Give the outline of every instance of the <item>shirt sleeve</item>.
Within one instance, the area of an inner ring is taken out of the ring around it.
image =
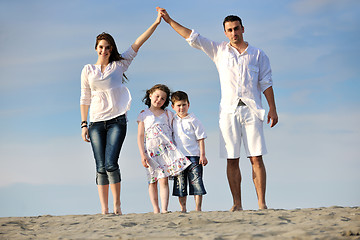
[[[87,66],[84,66],[81,73],[81,92],[80,101],[80,105],[90,105],[91,101],[91,90],[88,79],[88,71]]]
[[[262,50],[259,58],[260,62],[259,67],[260,67],[259,72],[259,83],[261,91],[264,92],[265,90],[273,85],[272,76],[272,70],[271,70],[269,58],[267,56]]]
[[[194,30],[193,29],[190,35],[186,40],[189,44],[190,46],[203,51],[204,52],[214,61],[217,56],[218,49],[221,44],[210,40],[202,36],[197,32]]]
[[[204,139],[207,138],[207,135],[203,126],[200,120],[194,117],[194,120],[192,122],[193,125],[196,138],[196,140]]]
[[[131,45],[125,52],[121,54],[121,57],[125,59],[120,60],[119,63],[120,64],[122,65],[124,73],[128,68],[133,60],[137,54],[132,48]]]
[[[144,113],[143,115],[144,111],[145,110],[141,111],[137,118],[137,122],[143,122],[144,120]]]

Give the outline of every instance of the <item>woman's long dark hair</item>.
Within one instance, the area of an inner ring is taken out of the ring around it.
[[[106,40],[109,44],[111,47],[111,53],[109,59],[109,63],[111,63],[114,61],[120,61],[124,59],[118,51],[117,48],[116,44],[113,38],[110,34],[104,32],[100,34],[96,37],[95,51],[98,45],[101,40]],[[128,79],[124,73],[122,81],[123,83],[127,81]]]

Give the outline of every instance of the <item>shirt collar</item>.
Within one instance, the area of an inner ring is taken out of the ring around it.
[[[178,120],[184,119],[188,119],[192,118],[192,114],[191,113],[187,113],[189,114],[185,117],[184,118],[180,118],[177,114],[175,114],[175,118]]]
[[[227,44],[229,51],[231,50],[235,52],[236,54],[242,56],[240,55],[244,55],[247,54],[249,50],[251,47],[251,45],[247,42],[245,40],[245,44],[246,42],[248,46],[247,47],[244,51],[244,52],[240,54],[237,50],[237,49],[232,46],[231,45],[229,41]]]

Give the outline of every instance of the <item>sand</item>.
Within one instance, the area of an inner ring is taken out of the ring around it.
[[[0,239],[218,239],[341,239],[360,239],[360,207],[343,207],[333,206],[335,207],[286,210],[271,209],[265,210],[246,210],[239,212],[214,211],[206,212],[193,212],[185,213],[175,212],[164,214],[147,213],[143,214],[126,214],[121,216],[111,215],[77,215],[55,216],[48,215],[33,217],[10,217],[0,218]]]

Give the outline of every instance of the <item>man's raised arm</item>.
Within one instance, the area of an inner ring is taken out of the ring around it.
[[[189,29],[181,25],[171,18],[170,17],[166,10],[164,8],[156,7],[157,11],[159,11],[162,17],[176,32],[184,38],[186,39],[189,38],[192,31],[192,30]]]

